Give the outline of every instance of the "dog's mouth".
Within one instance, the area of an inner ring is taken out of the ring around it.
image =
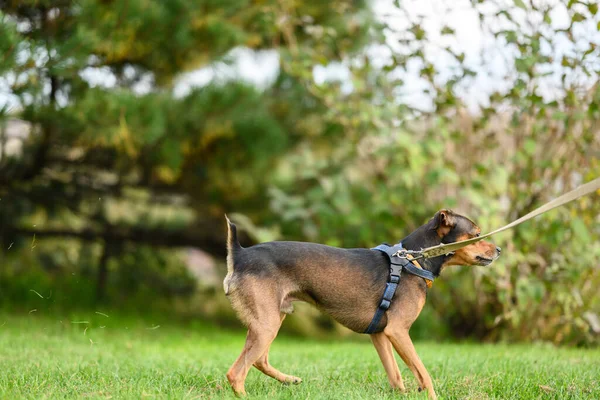
[[[480,265],[485,266],[489,265],[496,259],[494,258],[489,258],[481,256],[477,256],[476,258]]]

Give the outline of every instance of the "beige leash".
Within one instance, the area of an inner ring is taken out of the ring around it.
[[[600,177],[593,180],[553,200],[531,212],[511,223],[484,235],[479,236],[471,239],[447,244],[443,244],[423,249],[414,253],[419,255],[414,258],[430,258],[444,255],[498,233],[516,226],[539,215],[577,199],[600,189]]]

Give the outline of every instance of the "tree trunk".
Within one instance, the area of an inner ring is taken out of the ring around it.
[[[99,261],[97,277],[96,300],[99,303],[104,301],[106,296],[106,286],[108,278],[108,261],[111,256],[112,244],[110,240],[105,240],[102,254]]]

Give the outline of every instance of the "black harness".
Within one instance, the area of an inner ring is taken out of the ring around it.
[[[370,334],[375,332],[384,314],[389,308],[398,285],[399,284],[402,271],[418,276],[426,280],[433,281],[435,277],[431,272],[417,267],[404,255],[399,254],[403,249],[402,244],[400,243],[390,246],[385,243],[371,249],[380,251],[384,253],[388,256],[390,264],[390,276],[380,303],[370,324],[364,333]]]

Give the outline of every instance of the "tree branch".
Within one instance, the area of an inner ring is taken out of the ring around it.
[[[179,231],[175,232],[157,229],[146,229],[114,227],[110,226],[104,232],[92,229],[75,230],[63,229],[48,229],[8,228],[5,235],[34,236],[38,239],[44,238],[61,237],[72,238],[87,241],[95,241],[101,239],[114,242],[122,241],[153,246],[173,248],[178,247],[193,247],[198,248],[216,257],[223,258],[226,256],[225,238],[214,237],[198,235],[191,232]],[[214,227],[207,227],[206,231],[213,232]]]

